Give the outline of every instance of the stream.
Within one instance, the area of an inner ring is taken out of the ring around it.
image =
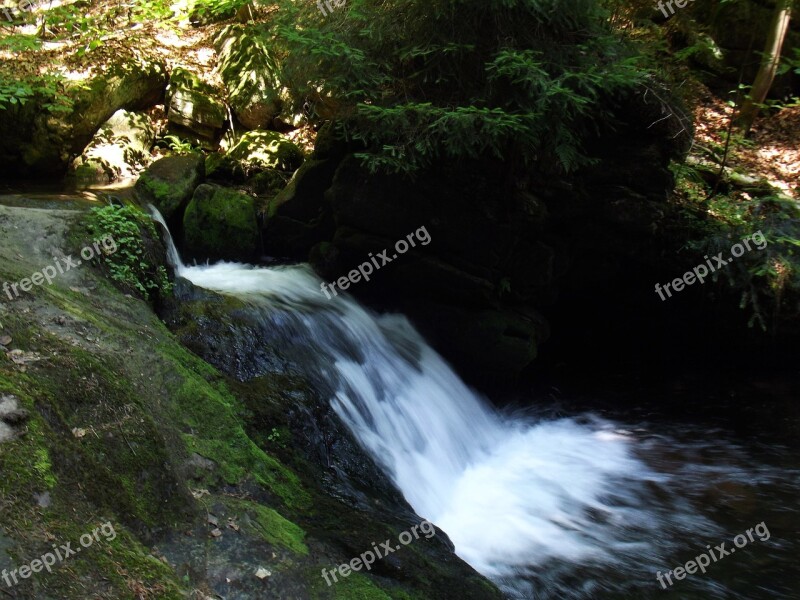
[[[787,448],[747,446],[720,431],[711,431],[686,425],[610,419],[592,412],[553,415],[544,401],[524,410],[496,410],[488,400],[469,388],[401,315],[378,315],[345,294],[330,300],[320,291],[321,281],[306,264],[265,268],[224,262],[212,265],[184,266],[173,244],[168,252],[178,274],[200,287],[236,297],[254,307],[277,332],[282,349],[330,401],[339,417],[392,480],[416,512],[446,532],[460,557],[493,581],[511,598],[799,598],[800,570],[796,562],[799,477],[797,461],[786,461]],[[701,572],[671,582],[656,578],[724,542],[735,551],[734,536],[752,530],[736,557],[722,556]]]

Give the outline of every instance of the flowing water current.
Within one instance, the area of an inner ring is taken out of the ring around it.
[[[180,276],[203,288],[234,296],[257,307],[278,329],[286,351],[300,357],[307,374],[329,397],[335,411],[369,453],[381,465],[417,513],[447,532],[459,556],[515,598],[800,598],[799,571],[787,572],[786,562],[797,564],[799,474],[796,461],[782,462],[780,451],[744,448],[721,432],[608,420],[590,413],[557,417],[498,411],[484,398],[467,386],[401,315],[377,315],[344,294],[330,300],[320,291],[321,280],[305,265],[264,268],[232,263],[185,267],[173,246],[169,252]],[[762,522],[768,530],[731,556],[664,589],[656,573],[669,571],[724,541],[730,549],[733,537]]]

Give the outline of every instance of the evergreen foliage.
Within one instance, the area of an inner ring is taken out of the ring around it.
[[[318,111],[337,116],[347,137],[364,143],[365,151],[359,155],[372,171],[380,169],[409,173],[428,166],[438,159],[459,159],[492,156],[522,167],[537,162],[542,167],[571,171],[590,160],[582,151],[582,139],[609,115],[602,114],[599,99],[633,87],[644,77],[633,56],[608,28],[604,9],[594,0],[506,0],[484,3],[473,0],[394,0],[378,3],[367,0],[351,0],[342,8],[324,17],[312,3],[283,5],[277,33],[289,48],[284,74],[289,87]]]

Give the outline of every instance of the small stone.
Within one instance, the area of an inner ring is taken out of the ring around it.
[[[72,428],[72,433],[74,437],[79,439],[83,438],[86,434],[87,433],[86,429],[80,428]]]
[[[271,576],[272,575],[271,571],[268,570],[262,567],[257,570],[255,574],[258,578],[263,580],[264,579]]]
[[[4,336],[0,336],[0,345],[5,346],[7,346],[11,344],[12,340],[11,336],[7,335],[2,335]]]
[[[52,502],[50,492],[46,492],[34,494],[34,498],[39,506],[43,508],[48,508]]]
[[[222,536],[223,535],[221,530],[218,527],[210,532],[210,535],[215,538],[218,538]]]
[[[208,524],[212,525],[216,527],[217,526],[219,522],[218,518],[213,515],[209,515],[207,520]]]

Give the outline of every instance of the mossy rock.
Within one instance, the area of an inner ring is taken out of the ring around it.
[[[161,212],[165,219],[169,220],[175,215],[179,216],[192,196],[195,189],[203,180],[205,173],[205,163],[202,155],[198,154],[193,155],[165,157],[152,164],[140,177],[135,186],[136,191],[143,202],[153,204]]]
[[[273,169],[268,169],[256,175],[247,182],[254,192],[259,195],[273,197],[287,186],[288,175],[280,171]]]
[[[500,600],[501,594],[453,554],[443,535],[421,539],[375,567],[327,587],[320,574],[407,528],[409,510],[395,489],[333,415],[325,397],[314,393],[311,384],[298,374],[268,373],[247,381],[229,378],[181,345],[144,302],[121,293],[89,262],[36,289],[35,302],[6,302],[0,330],[12,338],[14,347],[37,359],[23,367],[0,355],[0,396],[14,396],[16,405],[3,411],[4,421],[14,423],[15,436],[0,443],[0,570],[17,568],[64,542],[75,542],[102,523],[113,524],[116,538],[102,537],[63,565],[20,582],[13,590],[16,598],[95,598],[176,600],[196,596],[199,589],[218,597],[335,599],[420,600],[424,598]],[[90,237],[79,212],[0,207],[0,232],[8,243],[0,248],[0,277],[12,282],[41,267],[41,248],[57,248],[74,256]],[[196,289],[191,293],[215,299],[186,314],[199,332],[217,327],[211,343],[223,355],[250,356],[252,347],[279,347],[260,335],[265,331],[280,334],[282,327],[266,326],[257,334],[243,322],[234,330],[230,327],[249,305],[240,300]],[[216,343],[224,330],[250,341],[251,347]],[[262,579],[255,574],[263,568],[269,575]],[[177,306],[185,308],[188,300],[182,296]]]
[[[267,44],[256,28],[243,25],[230,25],[221,30],[215,41],[215,45],[219,58],[219,73],[227,89],[232,110],[241,124],[246,128],[252,130],[270,126],[274,118],[278,116],[289,97],[287,92],[280,80],[278,62],[273,44]]]
[[[184,69],[175,69],[171,75],[166,98],[166,104],[171,130],[179,134],[193,134],[194,140],[207,148],[215,148],[224,129],[227,119],[227,108],[213,87],[203,82],[194,74]]]
[[[152,120],[147,114],[130,112],[122,109],[115,113],[103,124],[83,151],[71,164],[71,173],[79,185],[103,184],[112,183],[119,180],[132,179],[136,173],[151,162],[149,151],[155,139],[155,131]]]
[[[258,246],[259,234],[254,202],[251,197],[234,190],[208,184],[203,184],[196,189],[194,195],[185,212],[183,221],[186,250],[196,258],[209,259],[248,260],[255,254]]]
[[[216,157],[209,162],[209,175],[228,177],[239,179],[251,176],[269,169],[291,172],[296,170],[302,165],[304,158],[302,150],[284,135],[273,131],[253,131],[244,134],[234,146],[221,158]]]

